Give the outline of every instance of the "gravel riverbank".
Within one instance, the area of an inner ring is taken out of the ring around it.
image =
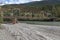
[[[5,28],[6,29],[1,32],[0,31],[0,36],[2,34],[2,36],[6,36],[2,38],[1,40],[5,40],[3,38],[6,38],[6,40],[10,40],[8,39],[13,40],[60,40],[60,26],[52,26],[40,25],[35,25],[23,23],[19,23],[15,24],[2,24]],[[9,35],[7,36],[4,35]],[[0,38],[1,38],[2,37],[0,37]]]

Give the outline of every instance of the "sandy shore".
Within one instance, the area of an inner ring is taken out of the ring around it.
[[[26,23],[17,23],[17,24],[2,24],[5,28],[3,31],[0,30],[0,35],[2,35],[2,37],[0,37],[1,40],[5,40],[6,37],[6,40],[60,40],[60,27],[57,26],[46,26],[46,25],[32,25],[32,24],[26,24]],[[7,37],[6,35],[8,35]],[[4,37],[3,36],[4,36]],[[3,37],[3,38],[2,38]]]

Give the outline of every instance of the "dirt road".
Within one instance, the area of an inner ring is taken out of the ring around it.
[[[10,37],[12,37],[16,40],[60,40],[60,27],[58,26],[52,26],[40,25],[35,25],[23,23],[19,23],[15,24],[14,25],[12,24],[3,24],[3,25],[6,29],[9,34],[11,34]]]

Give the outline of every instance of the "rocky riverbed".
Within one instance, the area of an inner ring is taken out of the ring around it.
[[[2,30],[0,30],[0,40],[60,40],[60,26],[52,26],[40,25],[35,25],[23,23],[19,23],[15,24],[1,24],[6,28]]]

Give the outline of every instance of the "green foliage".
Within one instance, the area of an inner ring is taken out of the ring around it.
[[[44,11],[44,14],[46,12],[46,15],[49,12],[51,13],[51,16],[48,15],[48,17],[60,17],[60,4],[58,5],[57,3],[56,5],[43,5],[43,6],[41,5],[34,6],[32,5],[32,6],[27,6],[25,8],[23,7],[23,8],[19,7],[19,5],[14,5],[13,7],[12,5],[5,6],[5,8],[7,8],[8,9],[8,7],[11,9],[10,11],[8,10],[4,14],[9,16],[12,11],[13,10],[13,12],[15,16],[18,16],[19,15],[19,16],[25,16],[25,11],[27,14],[29,12],[32,13],[32,17],[35,17],[35,13],[37,13],[38,15],[40,15],[39,17],[41,17],[42,15],[39,14],[38,13],[40,13],[41,11]],[[19,10],[17,10],[15,9],[15,10],[13,10],[16,7],[19,9],[21,8],[20,13]],[[29,16],[29,15],[26,15]],[[12,7],[10,8],[10,7]],[[12,9],[11,8],[12,8]],[[46,16],[47,16],[47,15]]]
[[[3,23],[3,19],[4,18],[0,17],[0,23]]]
[[[19,10],[13,10],[13,12],[15,16],[19,16]]]

